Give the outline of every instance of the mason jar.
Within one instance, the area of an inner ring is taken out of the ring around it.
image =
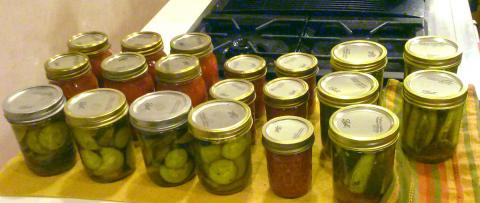
[[[395,148],[399,135],[399,120],[395,114],[389,110],[379,106],[367,104],[359,104],[341,108],[333,114],[330,120],[330,125],[329,136],[332,141],[332,160],[333,182],[334,197],[338,203],[349,203],[353,202],[372,203],[380,202],[381,199],[393,182],[394,178],[394,172]]]
[[[263,126],[263,140],[267,162],[268,176],[270,187],[275,194],[281,197],[288,198],[295,198],[303,196],[310,191],[312,183],[312,147],[314,143],[314,126],[307,120],[303,118],[292,116],[283,116],[272,119]]]
[[[41,176],[51,176],[59,174],[69,170],[75,165],[76,159],[76,155],[70,128],[66,124],[64,120],[63,108],[66,100],[59,87],[52,85],[41,85],[20,90],[8,96],[3,103],[3,108],[4,116],[10,124],[20,147],[22,153],[27,167],[35,174]]]
[[[378,92],[379,85],[378,81],[371,75],[364,73],[348,71],[337,71],[339,72],[334,72],[324,75],[319,81],[317,87],[317,92],[319,101],[320,113],[320,119],[321,139],[323,148],[322,149],[322,156],[331,157],[331,142],[328,135],[329,123],[330,118],[334,112],[343,107],[356,104],[377,104],[379,97],[379,90]]]
[[[169,187],[181,185],[191,180],[195,175],[194,171],[195,167],[191,143],[193,138],[188,131],[188,113],[192,107],[190,98],[183,93],[175,91],[157,91],[159,92],[150,93],[139,98],[132,103],[129,112],[131,124],[135,129],[139,138],[148,175],[153,182],[160,186]]]
[[[459,78],[453,73],[445,71],[435,70],[425,70],[412,73],[404,79],[403,98],[402,148],[406,155],[418,161],[428,163],[438,163],[449,159],[455,152],[458,141],[461,124],[467,92],[467,85],[463,84]]]
[[[130,127],[128,119],[128,106],[125,95],[118,90],[106,88],[101,88],[84,92],[73,97],[66,103],[64,110],[67,123],[72,127],[75,140],[84,168],[91,179],[97,182],[113,182],[125,178],[134,172],[135,168],[135,157],[132,140],[133,132]]]
[[[309,89],[308,84],[304,81],[300,79],[287,77],[283,77],[269,81],[264,87],[266,110],[267,120],[277,117],[290,115],[291,116],[296,116],[304,118],[308,118],[308,107]]]
[[[199,105],[192,110],[189,114],[189,129],[194,137],[194,155],[197,166],[197,175],[202,185],[210,192],[214,194],[225,195],[239,192],[249,185],[251,181],[252,168],[251,157],[251,141],[250,128],[252,127],[253,121],[249,107],[244,103],[232,100],[212,100]]]

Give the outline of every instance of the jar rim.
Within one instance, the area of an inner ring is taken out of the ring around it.
[[[305,151],[309,149],[313,146],[314,140],[314,128],[310,121],[306,119],[300,117],[294,116],[280,116],[282,117],[277,117],[270,120],[265,123],[262,129],[262,142],[265,148],[268,150],[278,154],[294,154],[299,153]],[[274,137],[270,136],[270,132],[274,134],[277,133],[281,133],[280,130],[287,130],[286,134],[291,134],[291,136],[284,136],[278,135]],[[269,128],[276,124],[277,123],[273,132]],[[295,127],[294,131],[290,131]],[[290,129],[284,129],[285,127]],[[283,122],[280,124],[278,123]]]
[[[134,32],[126,36],[122,39],[121,44],[122,51],[127,52],[134,52],[139,53],[143,55],[150,55],[161,50],[163,50],[164,46],[162,38],[160,34],[155,32],[149,31],[142,31],[138,32]],[[153,38],[157,38],[152,41],[152,42],[145,44],[132,44],[128,41],[138,37],[144,36],[146,35],[150,35],[152,39]]]
[[[44,67],[46,74],[47,79],[56,81],[63,80],[67,80],[79,77],[85,74],[91,70],[91,66],[89,62],[88,58],[85,54],[78,52],[72,52],[68,53],[58,54],[50,58],[44,63]],[[59,66],[57,61],[67,57],[75,57],[74,62],[72,62],[76,64],[70,64],[66,66],[60,67],[54,67]]]
[[[87,32],[83,32],[73,35],[68,41],[67,45],[70,51],[74,51],[83,53],[87,55],[91,55],[99,53],[110,48],[110,46],[111,46],[109,42],[108,37],[105,33],[97,31],[91,31]],[[90,43],[82,44],[76,44],[77,40],[82,38],[86,36],[89,36],[94,38],[94,40],[89,42]]]

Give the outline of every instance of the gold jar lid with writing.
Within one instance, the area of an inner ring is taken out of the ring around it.
[[[462,52],[458,46],[455,42],[445,38],[436,36],[422,36],[420,37],[416,37],[407,41],[405,45],[404,58],[405,62],[416,64],[417,67],[423,69],[432,68],[443,69],[447,69],[450,67],[455,67],[459,65],[461,61],[462,56]]]
[[[256,96],[253,84],[247,80],[241,79],[226,79],[220,81],[216,83],[210,88],[209,93],[212,98],[217,99],[231,99],[249,104],[253,102]]]
[[[171,54],[165,57],[164,57],[157,62],[155,67],[156,73],[156,77],[159,81],[167,83],[178,83],[188,81],[194,79],[198,77],[202,74],[198,58],[192,55],[186,54]]]
[[[135,32],[128,35],[122,39],[121,43],[121,47],[123,52],[134,52],[142,54],[147,56],[157,52],[160,50],[163,50],[164,46],[162,39],[160,34],[159,34],[155,32],[144,31],[140,32]]]
[[[96,54],[105,50],[109,49],[111,45],[110,44],[108,40],[108,36],[105,33],[96,31],[92,31],[90,32],[78,33],[70,38],[67,45],[68,45],[69,51],[71,51],[80,52],[85,54],[90,55]]]
[[[314,126],[307,120],[303,118],[294,116],[280,116],[282,117],[277,117],[270,120],[264,125],[262,131],[263,135],[262,140],[264,147],[268,150],[277,154],[281,154],[285,155],[301,153],[309,149],[313,146],[314,142]]]
[[[278,78],[268,82],[264,87],[265,103],[271,106],[276,107],[290,107],[297,106],[306,102],[309,98],[308,91],[309,88],[307,83],[300,79],[288,77],[281,77],[283,78]]]
[[[188,33],[177,36],[172,39],[170,43],[171,53],[176,54],[190,54],[195,56],[201,58],[210,54],[213,50],[213,46],[212,41],[210,36],[206,34],[197,32],[191,32],[193,33]]]
[[[243,54],[231,58],[226,61],[224,65],[225,76],[228,78],[240,78],[252,81],[258,78],[265,77],[266,73],[267,73],[266,62],[262,57],[256,55],[248,54]]]
[[[89,61],[87,56],[81,53],[77,52],[72,53],[60,54],[53,57],[47,60],[44,65],[46,73],[47,78],[50,80],[66,80],[78,77],[88,72],[91,68]]]
[[[330,62],[334,71],[354,71],[368,73],[376,71],[385,68],[387,61],[387,49],[382,45],[378,43],[372,41],[360,40],[354,40],[341,43],[332,48],[331,53],[331,58]]]
[[[101,66],[102,72],[102,76],[106,79],[113,81],[125,81],[129,80],[134,79],[146,73],[148,70],[145,57],[139,53],[127,52],[121,52],[123,53],[118,53],[111,56],[102,61]]]
[[[308,77],[312,75],[316,75],[318,71],[318,61],[316,57],[310,54],[299,52],[294,52],[292,53],[288,53],[281,56],[275,60],[275,70],[276,74],[280,77],[297,77],[301,78]]]

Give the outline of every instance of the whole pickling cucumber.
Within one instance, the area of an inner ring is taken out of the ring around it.
[[[450,142],[452,146],[456,146],[457,142],[458,144],[459,135],[459,131],[462,124],[462,121],[456,121],[451,127],[449,131],[449,134],[448,139]],[[453,112],[451,113],[455,116],[452,116],[452,121],[455,119],[460,119],[462,118],[463,108],[460,108],[460,109]]]
[[[408,121],[408,126],[407,124],[403,124],[405,125],[407,129],[405,133],[402,138],[406,141],[404,143],[410,148],[415,148],[415,136],[418,124],[419,124],[420,120],[420,113],[417,109],[417,108],[412,106],[410,113],[410,115]]]
[[[444,112],[448,115],[446,115],[443,123],[441,126],[438,126],[442,129],[440,129],[437,137],[438,137],[438,141],[444,140],[448,139],[449,136],[449,132],[451,128],[455,118],[455,111],[448,111],[450,112]]]
[[[375,155],[373,154],[365,154],[359,159],[354,168],[351,174],[350,183],[349,181],[348,187],[351,192],[356,193],[363,193],[366,189],[369,178],[372,171],[373,165],[374,167]]]

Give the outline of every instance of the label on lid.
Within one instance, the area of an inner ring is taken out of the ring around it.
[[[70,113],[71,116],[78,117],[86,118],[91,117],[98,117],[110,113],[114,111],[120,107],[125,103],[125,96],[120,92],[109,89],[98,89],[94,91],[85,92],[70,99],[70,100],[67,104],[67,109]]]
[[[242,121],[248,116],[247,111],[243,106],[235,102],[223,101],[219,101],[206,104],[195,110],[192,114],[192,121],[197,125],[203,128],[212,130],[217,129],[228,128],[233,127],[238,124]]]
[[[334,96],[340,97],[346,97],[350,98],[355,97],[360,97],[364,96],[368,93],[374,88],[375,88],[374,81],[370,78],[362,74],[354,73],[342,73],[340,74],[333,74],[326,76],[322,80],[320,84],[320,88],[325,92]]]
[[[264,68],[262,67],[261,67],[264,62],[258,58],[257,57],[249,56],[241,56],[228,61],[227,64],[228,68],[234,71],[239,72],[247,72],[254,71],[260,68]]]
[[[102,62],[102,69],[103,69],[110,72],[121,72],[131,70],[137,68],[141,66],[145,63],[145,57],[144,59],[141,55],[130,53],[121,53],[115,55],[108,58]]]
[[[69,69],[73,67],[79,66],[84,64],[87,63],[88,59],[84,56],[79,54],[63,54],[57,57],[56,57],[48,62],[48,68],[53,69],[59,70],[64,69]]]
[[[339,112],[336,116],[332,118],[335,126],[339,131],[342,136],[347,137],[351,139],[360,141],[371,140],[375,140],[375,137],[380,135],[390,130],[394,125],[395,120],[386,112],[380,110],[380,109],[365,107],[359,107],[353,108]]]
[[[235,80],[231,81],[226,81],[212,87],[213,91],[214,97],[218,98],[229,99],[242,99],[252,94],[254,90],[254,88],[252,84],[246,82]]]
[[[4,101],[3,106],[5,113],[12,114],[27,114],[45,110],[53,105],[57,104],[59,100],[61,100],[63,96],[62,91],[58,88],[52,86],[46,85],[44,86],[38,86],[30,88],[25,89],[17,92],[10,96]]]
[[[308,88],[303,85],[300,81],[291,79],[281,79],[283,80],[278,80],[273,82],[267,83],[266,88],[267,92],[271,95],[276,97],[285,98],[294,98],[302,95],[306,93]]]
[[[277,61],[278,65],[282,66],[283,68],[295,71],[296,70],[301,69],[301,70],[310,68],[311,67],[316,65],[314,60],[309,56],[304,54],[299,53],[297,54],[291,54],[284,56],[280,57]]]
[[[173,73],[182,71],[184,69],[197,65],[197,60],[194,56],[182,55],[170,55],[160,61],[159,60],[159,65],[157,65],[157,69],[163,72]]]
[[[187,50],[193,50],[200,49],[204,47],[210,45],[211,41],[208,36],[206,36],[198,34],[185,34],[180,37],[175,39],[172,43],[173,43],[173,47],[174,49]]]
[[[376,44],[363,41],[354,41],[352,42],[348,42],[338,45],[333,52],[336,57],[346,62],[354,64],[365,64],[374,62],[380,59],[383,54],[384,56],[383,49]]]
[[[443,38],[437,37],[423,37],[421,38],[412,39],[412,40],[407,47],[412,54],[417,57],[434,60],[437,59],[444,59],[452,57],[457,55],[459,50],[457,44],[449,40]]]
[[[312,136],[312,131],[309,126],[305,121],[293,118],[284,118],[286,119],[281,119],[270,122],[266,124],[265,132],[266,132],[264,136],[269,140],[276,143],[285,144],[292,144],[296,143],[301,142]]]
[[[186,115],[189,111],[191,107],[191,103],[190,98],[186,95],[182,93],[173,91],[160,91],[140,98],[133,103],[130,109],[130,115],[138,120],[144,121],[159,122],[175,118],[181,115]]]
[[[148,33],[142,33],[144,32],[140,33],[137,33],[134,35],[128,38],[123,41],[125,44],[126,45],[130,47],[137,47],[135,48],[142,47],[146,47],[151,46],[157,43],[162,40],[160,36],[160,35],[152,33],[146,32]]]
[[[91,46],[102,43],[107,40],[106,36],[100,33],[83,33],[74,37],[70,43],[75,46]]]
[[[438,98],[456,96],[462,94],[463,87],[463,83],[456,77],[452,75],[446,73],[438,72],[431,72],[427,71],[427,72],[416,73],[408,80],[406,84],[411,90],[414,94],[425,97],[430,98]]]

